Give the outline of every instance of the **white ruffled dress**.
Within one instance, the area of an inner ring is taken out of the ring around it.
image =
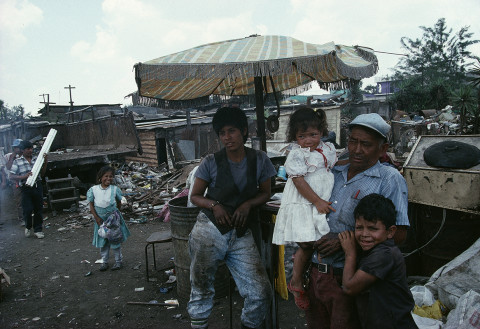
[[[296,188],[292,180],[292,177],[304,176],[305,180],[317,195],[324,200],[328,201],[331,195],[334,183],[334,176],[330,169],[332,168],[337,160],[335,148],[333,144],[328,142],[324,143],[322,141],[314,152],[307,148],[301,148],[298,144],[294,144],[285,162],[285,167],[288,177],[283,193],[280,207],[276,219],[272,243],[279,245],[283,245],[290,242],[305,242],[316,241],[329,232],[329,228],[325,214],[318,213],[316,207],[301,195]]]

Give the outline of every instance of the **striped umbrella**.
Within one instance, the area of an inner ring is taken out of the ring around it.
[[[358,80],[372,76],[378,71],[378,63],[372,49],[358,46],[350,46],[336,45],[332,42],[321,45],[306,43],[290,37],[282,36],[262,36],[255,35],[245,38],[212,43],[200,46],[135,65],[135,75],[139,97],[150,99],[149,104],[169,108],[184,108],[208,103],[210,95],[240,96],[245,95],[255,95],[258,119],[263,119],[263,95],[278,92],[293,94],[309,88],[309,83],[316,80],[321,88],[342,87],[350,80]],[[263,120],[257,120],[259,136],[265,129]]]

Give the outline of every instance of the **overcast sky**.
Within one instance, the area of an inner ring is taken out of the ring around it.
[[[59,104],[69,104],[68,84],[74,86],[72,93],[74,105],[131,103],[123,97],[136,90],[133,71],[134,64],[207,43],[244,37],[253,34],[291,36],[305,42],[321,44],[332,41],[339,44],[367,46],[379,51],[403,53],[399,39],[404,35],[412,38],[421,37],[420,25],[432,27],[439,18],[445,17],[448,26],[455,31],[468,25],[475,38],[480,39],[480,0],[369,1],[349,0],[250,0],[234,1],[200,0],[169,0],[0,0],[0,98],[10,107],[21,104],[32,114],[43,106],[41,94],[50,94],[50,101]],[[390,73],[400,57],[378,53],[380,70],[376,77]],[[470,49],[480,57],[480,44]],[[373,85],[373,78],[363,82]]]

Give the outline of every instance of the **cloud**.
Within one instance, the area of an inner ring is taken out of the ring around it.
[[[13,52],[25,45],[27,43],[27,39],[24,33],[29,27],[40,24],[43,19],[43,11],[33,4],[26,0],[22,1],[12,0],[2,0],[0,3],[0,29],[1,33],[0,42],[0,48],[2,52]]]
[[[317,1],[301,0],[290,0],[293,13],[303,13],[303,17],[297,21],[292,35],[303,41],[322,44],[331,41],[341,44],[350,45],[361,45],[373,48],[373,50],[396,53],[405,53],[401,46],[400,40],[404,35],[413,39],[423,36],[419,26],[433,26],[439,18],[446,17],[447,26],[455,32],[465,25],[472,25],[470,31],[475,33],[473,37],[479,40],[477,14],[480,9],[480,3],[476,0],[467,0],[460,6],[455,2],[443,0],[425,0],[421,2],[414,0],[407,0],[395,2],[388,2],[388,6],[374,2],[350,1],[344,5],[332,0]],[[400,58],[400,56],[377,53],[380,69],[378,76],[392,73],[391,69],[396,65]],[[475,45],[469,49],[475,52],[480,46]]]
[[[95,43],[91,44],[85,41],[79,41],[73,45],[70,52],[72,56],[77,58],[84,62],[89,63],[103,63],[108,61],[113,58],[117,55],[117,36],[107,31],[102,28],[97,26],[96,39]]]
[[[82,62],[95,63],[102,63],[106,61],[115,61],[119,58],[128,54],[133,57],[137,57],[136,61],[144,61],[203,44],[228,39],[244,37],[254,33],[263,33],[267,31],[266,25],[254,24],[251,12],[245,11],[241,13],[231,12],[225,15],[212,13],[209,17],[199,15],[191,20],[191,14],[183,14],[180,4],[176,4],[179,8],[166,7],[155,2],[149,2],[134,0],[105,0],[102,4],[103,15],[101,24],[96,26],[96,34],[92,41],[80,40],[73,44],[70,52],[72,56]],[[178,9],[179,14],[171,15]]]
[[[112,99],[122,100],[124,96],[137,89],[135,83],[132,67],[135,63],[149,60],[207,43],[247,36],[254,33],[264,33],[268,28],[263,24],[254,24],[251,12],[236,13],[232,12],[226,15],[215,13],[208,18],[198,14],[195,20],[190,19],[187,14],[171,15],[175,8],[167,8],[155,2],[149,3],[144,1],[130,0],[105,0],[102,4],[102,19],[95,27],[96,31],[94,36],[86,36],[81,40],[74,42],[70,49],[70,54],[74,62],[73,65],[84,67],[78,78],[82,80],[94,81],[96,83],[79,86],[76,91],[77,99],[83,99],[83,95],[88,95],[88,102],[108,102]]]

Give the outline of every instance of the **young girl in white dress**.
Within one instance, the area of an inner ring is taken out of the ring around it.
[[[334,177],[330,170],[337,160],[334,144],[327,142],[322,142],[321,138],[327,130],[326,116],[324,111],[320,109],[314,110],[310,108],[303,107],[294,112],[290,118],[287,138],[288,142],[296,141],[288,155],[285,163],[285,167],[288,177],[283,193],[281,204],[276,219],[272,242],[280,246],[290,242],[296,242],[300,247],[295,254],[292,278],[288,286],[289,291],[294,295],[296,305],[304,310],[309,308],[309,300],[303,286],[303,273],[313,253],[313,243],[329,232],[326,214],[334,210],[329,201],[334,182]]]
[[[107,166],[103,166],[97,174],[97,181],[99,184],[92,187],[87,191],[87,199],[89,203],[90,210],[95,220],[94,227],[94,235],[92,243],[95,247],[100,248],[100,252],[103,262],[100,271],[104,271],[108,269],[109,252],[111,248],[115,258],[115,263],[111,270],[119,270],[122,266],[123,256],[121,250],[121,244],[126,240],[130,233],[119,210],[121,205],[122,194],[119,188],[113,184],[114,174],[114,168]],[[105,238],[99,236],[98,231],[101,224],[115,212],[120,218],[120,227],[123,237],[120,242],[116,241],[114,243]]]

